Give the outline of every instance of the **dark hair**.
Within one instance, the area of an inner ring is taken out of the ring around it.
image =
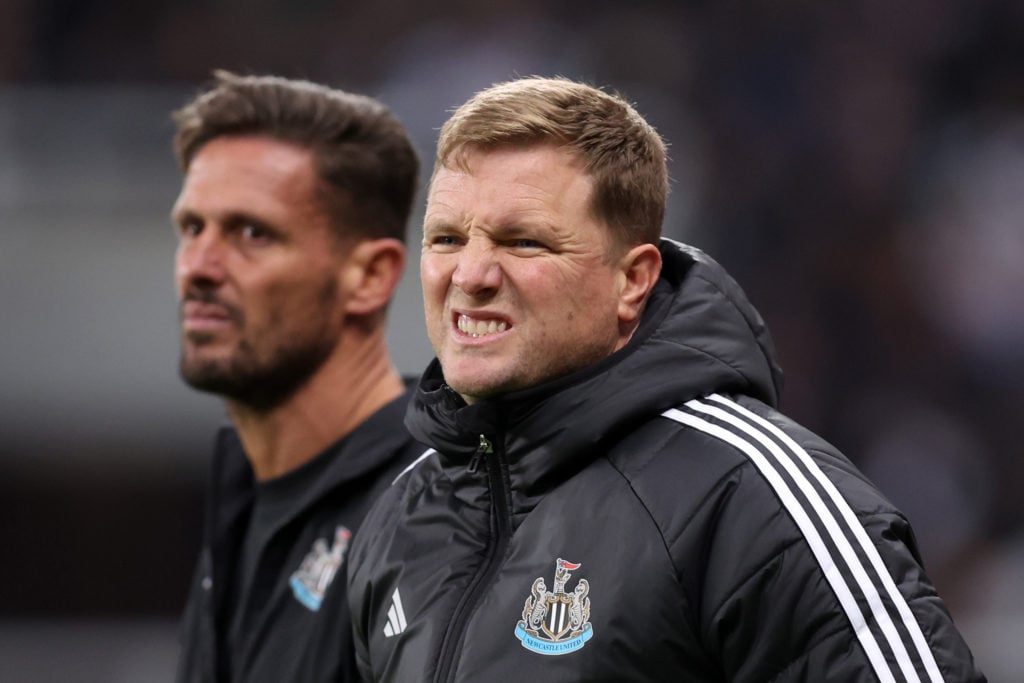
[[[604,222],[621,245],[627,246],[641,243],[657,243],[660,238],[668,189],[666,145],[654,128],[625,100],[593,87],[562,78],[531,77],[497,84],[480,92],[456,110],[441,130],[434,170],[452,164],[463,165],[462,156],[466,151],[511,145],[552,144],[563,146],[573,153],[593,182],[593,195],[590,202],[593,215]]]
[[[196,152],[210,140],[225,136],[259,135],[300,146],[312,152],[324,207],[343,240],[353,237],[368,239],[388,237],[405,240],[406,227],[416,189],[419,163],[405,129],[383,104],[374,99],[309,82],[272,76],[240,76],[218,69],[211,87],[172,114],[176,127],[173,145],[181,170],[186,173]]]

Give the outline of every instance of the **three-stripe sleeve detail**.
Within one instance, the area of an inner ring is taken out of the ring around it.
[[[834,484],[801,446],[775,425],[722,395],[712,395],[687,402],[682,408],[665,411],[664,416],[732,445],[747,457],[772,488],[804,537],[826,580],[834,592],[877,676],[884,683],[897,683],[896,673],[882,648],[891,653],[904,682],[918,683],[922,680],[909,651],[915,652],[930,683],[942,683],[942,678],[933,655],[917,622],[863,526]],[[889,609],[895,610],[897,619],[895,623]]]

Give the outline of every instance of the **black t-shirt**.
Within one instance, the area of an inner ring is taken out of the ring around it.
[[[357,680],[351,641],[351,620],[347,605],[345,570],[349,543],[371,504],[402,470],[426,448],[412,440],[402,423],[409,395],[396,398],[310,462],[292,472],[268,482],[256,482],[241,444],[233,428],[220,431],[213,460],[202,548],[182,627],[182,649],[177,680],[183,683],[212,683],[216,681],[317,683]]]
[[[257,579],[257,568],[266,564],[262,556],[274,537],[289,520],[294,519],[296,511],[302,504],[302,492],[310,489],[330,463],[331,453],[324,453],[292,471],[271,480],[256,483],[253,489],[253,501],[239,554],[240,561],[235,565],[235,579],[231,583],[228,651],[234,661],[238,646],[245,641],[242,635],[249,624],[253,623],[267,605],[267,598],[273,589],[272,585],[262,586],[253,584]]]

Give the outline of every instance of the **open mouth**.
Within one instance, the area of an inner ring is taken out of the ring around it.
[[[509,327],[507,321],[490,318],[474,318],[464,314],[460,314],[457,319],[457,327],[462,333],[472,337],[477,338],[499,333],[506,331]]]

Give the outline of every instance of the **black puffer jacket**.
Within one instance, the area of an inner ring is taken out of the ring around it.
[[[560,681],[974,681],[985,680],[924,573],[907,520],[833,447],[775,411],[780,377],[765,327],[736,284],[708,256],[667,240],[662,246],[665,269],[637,332],[627,346],[596,366],[550,383],[469,406],[446,386],[436,360],[423,377],[405,420],[414,436],[438,449],[397,480],[371,512],[352,550],[349,591],[361,674],[372,681]]]

